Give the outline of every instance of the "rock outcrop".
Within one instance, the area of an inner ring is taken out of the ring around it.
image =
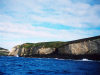
[[[52,54],[57,50],[55,49],[62,45],[66,43],[62,42],[43,42],[41,43],[27,43],[20,45],[18,45],[13,48],[12,49],[10,53],[9,54],[9,55],[14,56],[18,55],[21,56],[27,56],[40,55],[45,55]]]
[[[27,56],[38,55],[39,54],[40,55],[45,54],[43,55],[52,54],[55,50],[55,48],[51,48],[39,47],[33,47],[28,49],[20,46],[14,46],[16,47],[12,48],[11,52],[8,54],[12,56],[18,56],[16,55],[23,56]]]
[[[95,55],[100,55],[100,36],[95,36],[97,37],[92,37],[83,39],[77,40],[66,42],[51,42],[35,43],[36,44],[32,43],[28,43],[16,46],[13,48],[12,49],[10,53],[8,54],[13,56],[17,56],[16,55],[27,57],[27,56],[30,57],[34,57],[35,55],[38,56],[38,55],[40,56],[44,55],[48,56],[47,55],[51,57],[57,57],[58,55],[58,59],[60,57],[65,57],[65,58],[69,55],[75,55],[73,56],[77,55],[75,56],[80,55],[84,55],[82,56],[87,55],[94,55],[94,57],[96,57]]]
[[[9,53],[10,52],[6,49],[0,47],[0,56],[7,56]]]
[[[73,42],[61,47],[60,47],[58,52],[60,53],[58,54],[71,54],[78,55],[91,54],[98,54],[99,56],[100,52],[100,38],[89,38],[91,39],[86,40],[88,39],[84,39],[79,41],[80,40],[74,41]]]

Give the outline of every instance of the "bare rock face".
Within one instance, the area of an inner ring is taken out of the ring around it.
[[[66,45],[61,47],[61,48],[58,49],[59,54],[71,54],[78,55],[91,54],[100,54],[100,39],[95,39],[93,40],[89,40],[78,42],[76,42],[69,44]]]
[[[51,48],[37,47],[33,47],[29,49],[19,46],[14,46],[16,47],[12,48],[11,52],[8,54],[11,56],[18,56],[16,55],[23,56],[31,56],[35,54],[39,54],[39,55],[43,54],[47,55],[45,54],[50,54],[54,52],[55,50],[55,48]]]
[[[20,45],[13,47],[11,51],[8,55],[12,56],[16,56],[20,54],[21,50]]]
[[[55,48],[41,48],[38,50],[39,54],[50,54],[54,52],[55,50]]]

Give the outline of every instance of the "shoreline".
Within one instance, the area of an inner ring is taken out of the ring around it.
[[[64,59],[68,59],[79,60],[84,59],[93,60],[100,61],[100,55],[66,55],[68,56],[64,55],[33,55],[31,56],[18,56],[20,57],[33,58],[51,58]]]
[[[33,55],[31,56],[18,56],[18,57],[31,58],[50,58],[57,59],[70,60],[79,60],[86,59],[94,61],[100,61],[100,55],[66,55],[68,56],[64,55]],[[17,57],[15,56],[10,56],[13,57]],[[8,56],[10,55],[5,55]],[[1,56],[0,55],[0,57],[1,57]]]

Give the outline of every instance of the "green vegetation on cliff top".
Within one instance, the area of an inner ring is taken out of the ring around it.
[[[57,41],[59,42],[46,42],[34,43],[26,43],[21,45],[22,47],[27,48],[35,47],[39,47],[52,48],[57,48],[61,46],[66,44],[66,42],[61,42]]]
[[[39,47],[52,48],[58,48],[66,44],[68,44],[80,42],[85,41],[92,40],[100,38],[100,36],[94,36],[96,37],[91,37],[77,40],[65,42],[58,41],[56,42],[47,42],[33,43],[26,43],[21,45],[21,47],[28,48],[35,47]]]

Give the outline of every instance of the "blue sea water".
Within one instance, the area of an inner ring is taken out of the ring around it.
[[[16,57],[7,57],[1,56],[0,59],[0,75],[100,75],[100,62],[98,61],[84,61],[68,60],[61,59],[45,58],[32,58]]]

